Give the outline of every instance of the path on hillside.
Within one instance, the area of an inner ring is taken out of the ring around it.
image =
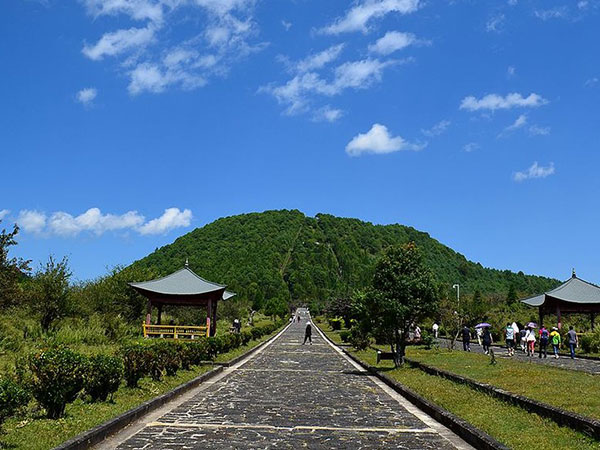
[[[600,361],[580,358],[571,359],[569,356],[561,356],[557,359],[554,358],[552,346],[548,345],[547,358],[539,358],[538,340],[536,343],[536,356],[530,357],[520,350],[520,346],[516,349],[514,357],[508,357],[506,349],[495,345],[493,347],[496,358],[504,359],[508,359],[525,362],[530,362],[547,365],[564,369],[581,371],[598,375],[600,374]],[[471,341],[471,352],[484,353],[482,348],[475,339]],[[440,347],[450,347],[450,339],[440,338]],[[463,346],[462,341],[457,340],[455,344],[455,349],[463,351]],[[560,351],[564,351],[564,347]]]
[[[447,429],[427,416],[383,384],[358,368],[322,338],[318,331],[313,328],[313,345],[301,345],[307,320],[303,319],[300,323],[293,323],[274,341],[253,357],[178,406],[138,428],[134,434],[115,444],[118,449],[236,449],[251,448],[370,449],[374,448],[433,449],[472,448]]]

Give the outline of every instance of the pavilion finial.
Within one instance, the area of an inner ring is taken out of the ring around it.
[[[187,257],[186,256],[185,267],[188,268],[189,266],[189,262]]]
[[[572,278],[576,278],[576,275],[575,268],[572,268]]]

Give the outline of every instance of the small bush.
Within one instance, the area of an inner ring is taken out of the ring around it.
[[[58,347],[39,352],[30,356],[28,360],[29,369],[31,373],[31,388],[34,398],[46,409],[48,418],[55,419],[63,416],[66,404],[74,401],[83,387],[87,360],[84,356],[65,347]]]
[[[177,350],[178,352],[181,364],[181,368],[184,370],[189,370],[191,366],[195,364],[193,357],[194,356],[191,347],[189,343],[185,342],[178,342]]]
[[[0,427],[4,421],[20,409],[26,406],[30,399],[30,394],[18,383],[10,379],[0,379]]]
[[[211,355],[209,351],[209,347],[207,338],[201,338],[185,344],[190,349],[192,365],[200,365],[202,361],[211,360]]]
[[[365,350],[370,344],[370,338],[368,334],[362,330],[357,326],[353,326],[350,331],[351,336],[350,337],[350,342],[355,349],[359,350]]]
[[[242,345],[247,345],[252,339],[252,333],[249,331],[242,331],[240,334]]]
[[[342,342],[346,343],[350,342],[351,336],[351,332],[348,330],[344,330],[339,333]]]
[[[334,319],[329,319],[328,322],[332,329],[332,330],[336,331],[341,330],[343,321],[341,318],[332,318]]]
[[[160,340],[153,343],[151,347],[154,354],[152,358],[158,359],[158,364],[162,372],[163,368],[168,376],[174,376],[182,366],[180,348],[180,344],[177,342]],[[157,380],[161,378],[156,379],[153,375],[153,379]]]
[[[123,359],[125,379],[128,387],[133,388],[137,387],[140,379],[149,373],[150,369],[150,360],[151,356],[148,348],[142,344],[137,343],[123,346],[120,352]]]
[[[97,355],[89,358],[89,360],[85,374],[84,389],[87,394],[90,395],[92,401],[106,401],[110,394],[112,401],[112,394],[118,390],[121,381],[123,377],[124,369],[122,360],[120,358],[106,355]]]

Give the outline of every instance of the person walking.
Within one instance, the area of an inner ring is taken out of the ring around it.
[[[575,349],[578,345],[578,337],[574,329],[573,330],[573,326],[569,326],[569,330],[567,333],[568,341],[570,352],[571,359],[575,359]]]
[[[481,328],[476,328],[476,335],[478,343],[478,345],[482,346],[482,340],[483,328],[479,327]]]
[[[556,327],[553,327],[551,332],[550,334],[550,338],[553,348],[554,355],[555,359],[559,359],[559,349],[561,342],[561,336]]]
[[[526,343],[526,347],[527,349],[526,354],[531,357],[534,356],[535,350],[535,344],[536,340],[535,331],[533,327],[528,327],[526,331],[525,339]]]
[[[510,357],[514,356],[515,340],[515,331],[513,327],[510,323],[507,323],[506,327],[504,331],[507,350],[507,355]]]
[[[438,337],[439,326],[436,321],[435,323],[434,321],[433,327],[432,325],[432,330],[435,338],[437,339]]]
[[[421,339],[421,330],[419,326],[417,325],[414,330],[414,341],[417,343],[419,343]]]
[[[462,333],[463,346],[463,350],[466,351],[470,352],[471,351],[470,347],[470,343],[471,335],[470,329],[466,324],[463,328]]]
[[[542,358],[542,353],[544,358],[548,357],[547,356],[547,348],[549,340],[549,331],[542,325],[539,331],[540,342],[539,345],[539,358]]]
[[[519,338],[521,350],[525,353],[526,353],[527,340],[526,338],[528,329],[526,327],[520,330],[520,338]]]
[[[483,349],[485,354],[489,354],[490,348],[493,342],[492,336],[488,326],[483,329],[481,340],[482,338]]]
[[[308,340],[310,345],[312,345],[312,328],[310,322],[307,322],[305,330],[305,334],[304,341],[302,345],[306,344],[307,340]]]

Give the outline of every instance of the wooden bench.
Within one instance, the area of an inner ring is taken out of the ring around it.
[[[382,352],[381,350],[377,350],[377,364],[378,364],[383,360],[394,360],[394,353],[390,352]]]

